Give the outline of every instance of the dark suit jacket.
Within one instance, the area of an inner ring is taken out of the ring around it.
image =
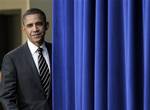
[[[10,52],[6,55],[4,57],[2,67],[2,74],[3,76],[1,84],[0,97],[2,102],[1,102],[6,110],[52,110],[52,106],[51,85],[49,91],[50,91],[48,99],[45,96],[42,87],[40,83],[40,79],[39,74],[31,54],[28,46],[26,42],[25,44],[14,50]],[[51,53],[52,48],[51,44],[46,42],[46,46],[49,54],[49,58],[51,59]],[[50,61],[51,62],[53,60],[50,60]]]

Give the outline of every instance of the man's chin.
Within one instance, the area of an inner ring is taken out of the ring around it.
[[[41,45],[42,43],[43,45],[44,40],[42,39],[38,40],[37,39],[36,43]]]
[[[39,47],[40,46],[43,44],[43,41],[37,41],[39,42],[34,42],[35,45]]]

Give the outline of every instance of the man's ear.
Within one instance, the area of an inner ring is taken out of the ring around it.
[[[48,30],[49,26],[49,22],[46,22],[45,29]]]
[[[23,32],[24,32],[25,29],[23,25],[21,28],[22,33]]]

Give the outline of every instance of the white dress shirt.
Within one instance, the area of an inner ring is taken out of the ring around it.
[[[28,39],[27,42],[29,49],[31,53],[36,66],[39,73],[38,60],[38,54],[37,50],[39,47],[38,47],[34,44]],[[45,43],[43,43],[40,47],[41,48],[44,50],[42,52],[45,59],[48,65],[49,71],[50,69],[50,61],[48,51],[45,45]]]

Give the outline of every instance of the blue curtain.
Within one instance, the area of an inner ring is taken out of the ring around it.
[[[53,0],[53,20],[52,24],[53,40],[53,101],[53,110],[150,110],[150,0]]]

